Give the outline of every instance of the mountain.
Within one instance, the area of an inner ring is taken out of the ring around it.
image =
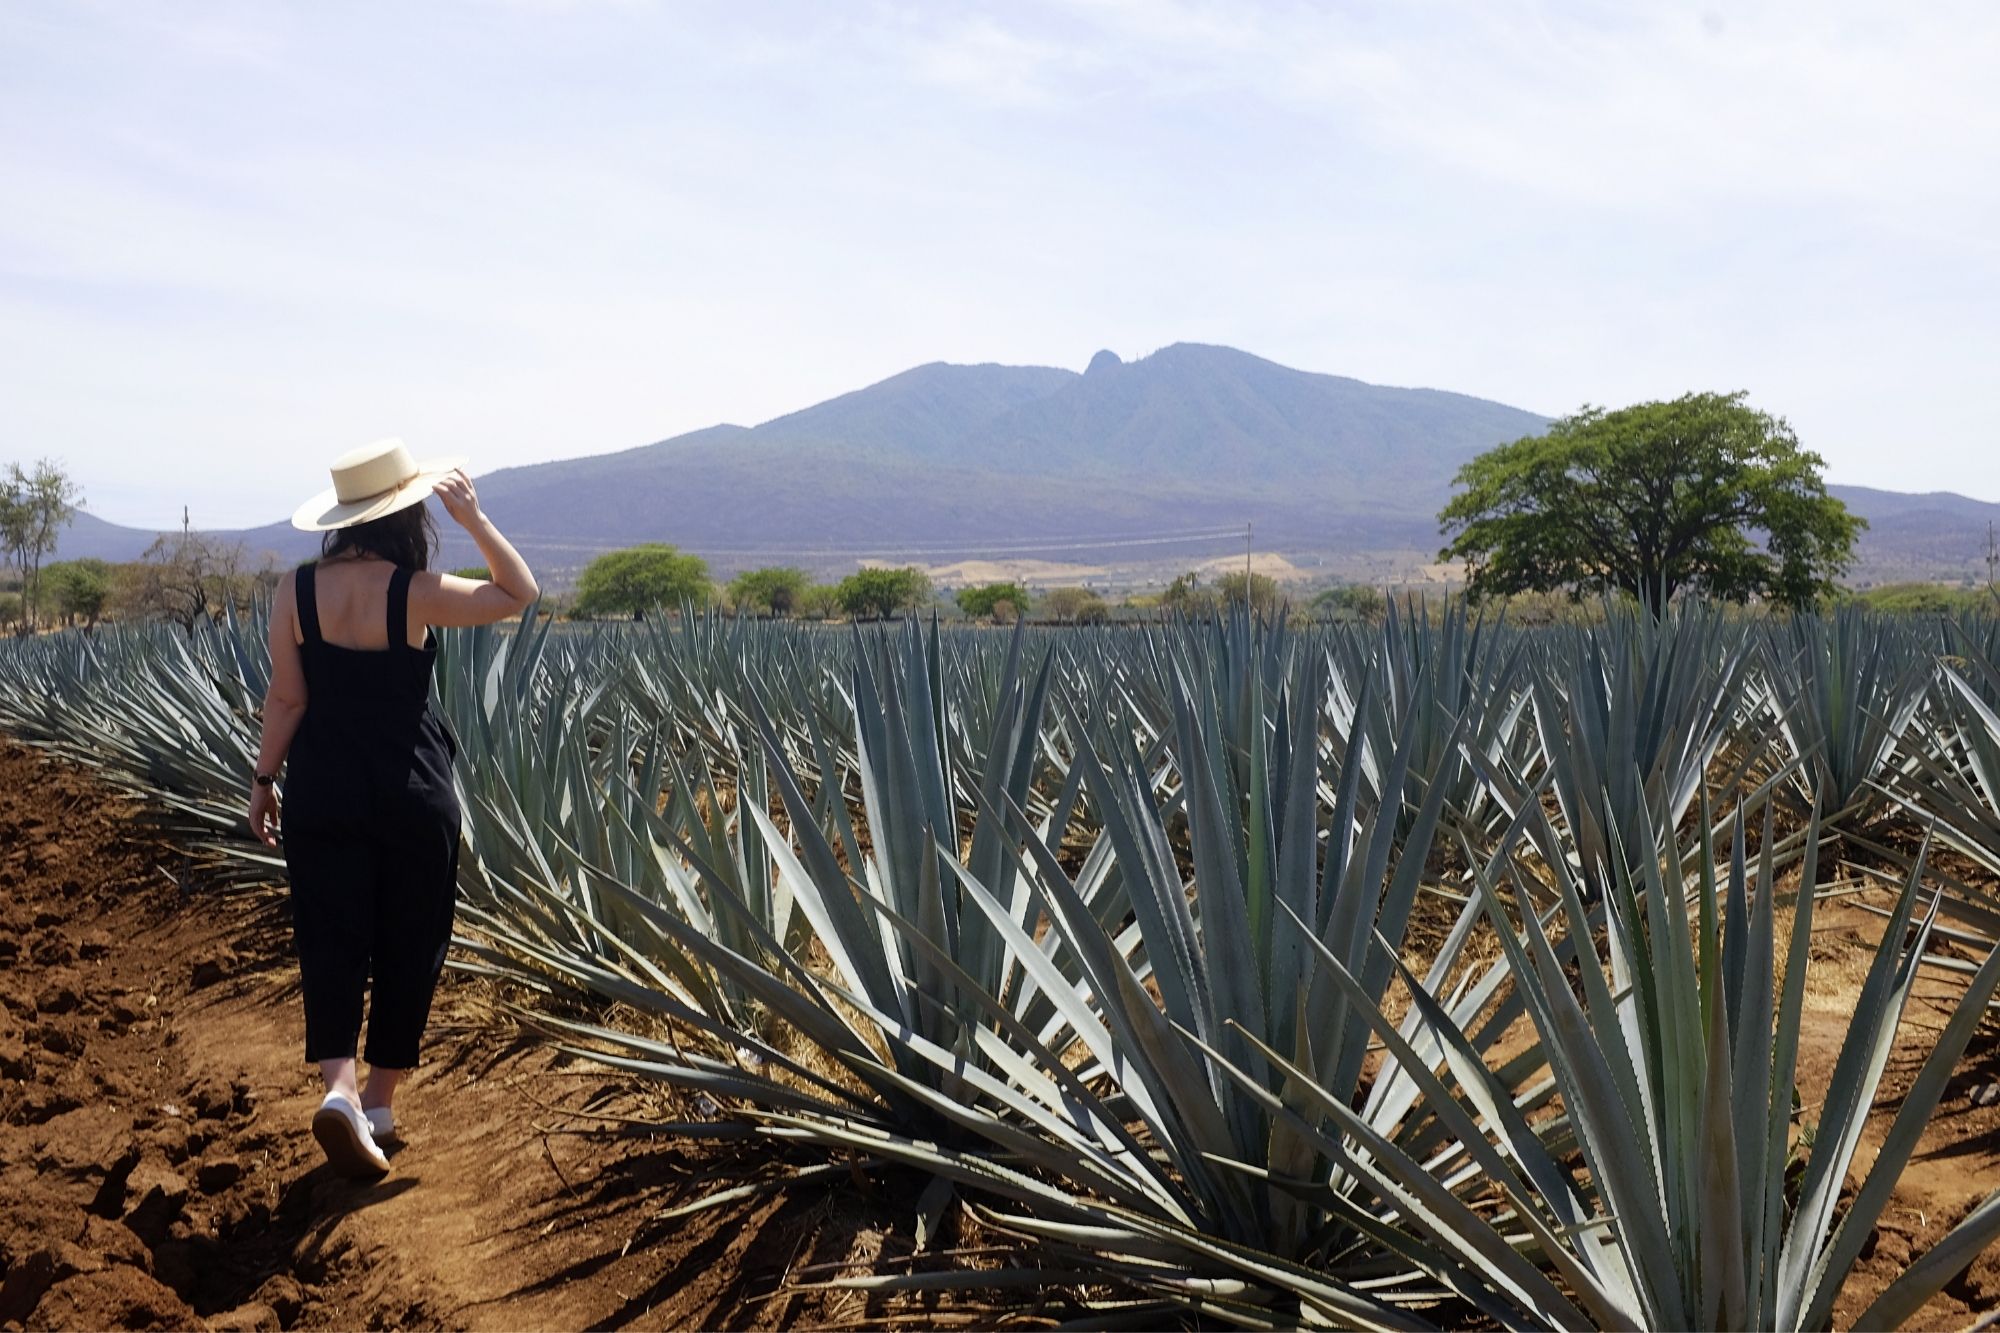
[[[1545,417],[1467,396],[1425,389],[1386,388],[1343,377],[1298,371],[1230,348],[1178,343],[1130,365],[1101,352],[1085,375],[970,432],[971,447],[993,457],[1015,457],[1028,471],[1123,481],[1136,477],[1212,487],[1224,475],[1232,490],[1297,500],[1302,485],[1325,489],[1307,503],[1351,507],[1364,500],[1403,512],[1434,514],[1458,465],[1490,445],[1543,430]]]
[[[482,500],[553,588],[565,586],[594,554],[643,541],[668,541],[706,556],[719,574],[766,563],[799,563],[825,576],[853,569],[864,558],[936,564],[964,558],[1177,563],[1226,553],[1245,523],[1254,524],[1255,545],[1342,572],[1386,578],[1428,560],[1439,544],[1435,518],[1460,464],[1495,444],[1542,431],[1548,419],[1504,404],[1432,389],[1395,388],[1289,368],[1232,348],[1179,343],[1129,363],[1104,350],[1085,369],[932,363],[754,427],[720,425],[616,453],[501,469],[477,477]],[[2000,507],[1954,495],[1921,496],[1834,487],[1874,525],[1863,542],[1863,564],[1902,577],[1967,570],[1983,552],[1985,527]],[[154,536],[79,516],[60,552],[133,559]],[[239,533],[250,547],[297,559],[317,543],[281,522]],[[473,563],[476,552],[455,528],[446,527],[445,563]]]
[[[1830,485],[1828,491],[1871,524],[1860,541],[1858,573],[1873,582],[1975,577],[1983,581],[1988,573],[1985,561],[1990,534],[2000,533],[2000,506],[1951,492],[1903,493],[1856,486]]]
[[[96,558],[114,562],[137,561],[163,532],[114,524],[80,510],[61,534],[54,559]],[[288,560],[304,560],[318,549],[318,535],[301,532],[284,522],[251,529],[215,530],[212,535],[228,540],[241,540],[251,553],[269,552]]]
[[[60,535],[56,557],[62,559],[95,558],[115,562],[123,562],[138,559],[159,534],[151,531],[114,524],[79,510]]]
[[[1255,524],[1261,542],[1402,548],[1435,545],[1435,514],[1457,465],[1492,444],[1540,430],[1546,419],[1508,406],[1435,390],[1393,389],[1292,369],[1228,348],[1179,343],[1131,364],[1101,352],[1085,373],[1038,367],[928,365],[752,429],[718,427],[617,454],[499,470],[478,480],[483,499],[544,551],[570,561],[629,541],[666,539],[703,553],[723,569],[782,560],[823,568],[852,565],[859,555],[937,559],[1033,546],[1039,555],[1086,555],[1108,543],[1147,542],[1175,555],[1174,534]]]

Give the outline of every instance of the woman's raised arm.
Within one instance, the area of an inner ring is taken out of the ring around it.
[[[518,613],[540,595],[539,586],[525,561],[480,509],[472,482],[461,469],[438,482],[434,489],[451,518],[468,532],[486,562],[491,580],[468,579],[448,574],[420,576],[411,581],[411,609],[427,624],[437,626],[466,626],[490,624]]]

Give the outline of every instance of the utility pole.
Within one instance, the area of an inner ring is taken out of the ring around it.
[[[1989,519],[1986,558],[1988,573],[1988,589],[1990,595],[2000,599],[2000,586],[1996,586],[1996,576],[2000,574],[2000,544],[1996,543],[1995,524]]]

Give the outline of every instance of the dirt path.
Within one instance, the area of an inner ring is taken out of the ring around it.
[[[430,1056],[397,1104],[409,1138],[386,1181],[368,1187],[330,1176],[305,1128],[320,1095],[316,1075],[302,1060],[302,1027],[282,898],[183,891],[185,860],[149,830],[138,806],[110,799],[89,779],[0,741],[0,1328],[789,1327],[880,1316],[883,1298],[797,1289],[813,1263],[866,1262],[896,1249],[910,1201],[856,1190],[780,1194],[666,1224],[661,1210],[742,1178],[726,1147],[681,1141],[606,1117],[665,1111],[625,1084],[506,1035],[481,983],[448,977],[433,1020]],[[943,1323],[976,1317],[961,1307],[932,1309]]]

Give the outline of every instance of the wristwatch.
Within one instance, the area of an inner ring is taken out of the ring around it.
[[[269,787],[275,783],[276,773],[253,773],[254,781],[258,786]]]

